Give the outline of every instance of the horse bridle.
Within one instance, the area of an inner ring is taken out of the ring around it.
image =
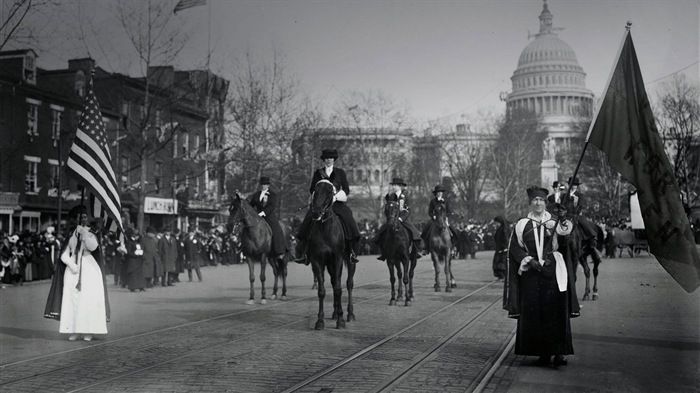
[[[395,216],[387,217],[387,220],[392,219],[393,221],[390,225],[392,229],[392,230],[396,230],[400,228],[400,223],[399,216],[400,212],[398,208],[397,210],[398,212]],[[387,204],[388,205],[393,203],[397,205],[398,207],[398,202],[394,201],[388,201]]]
[[[324,220],[324,215],[325,217],[332,208],[334,202],[332,197],[330,201],[330,202],[327,206],[323,207],[321,211],[321,215],[319,219],[314,221],[321,221],[322,223],[328,220],[331,216],[329,214]],[[319,184],[320,183],[327,183],[332,186],[333,194],[334,196],[336,193],[335,185],[333,185],[333,183],[326,179],[322,179],[317,182],[315,186]]]

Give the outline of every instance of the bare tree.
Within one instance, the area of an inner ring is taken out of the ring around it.
[[[7,44],[12,43],[19,45],[25,45],[34,46],[38,44],[41,38],[48,36],[51,26],[47,21],[53,13],[54,8],[57,4],[57,0],[11,0],[2,2],[2,13],[0,13],[0,52],[4,49]]]
[[[344,147],[348,152],[348,158],[344,162],[354,181],[354,185],[359,186],[362,192],[371,203],[376,220],[381,219],[383,189],[382,185],[388,184],[393,176],[407,176],[410,169],[410,137],[412,133],[408,108],[398,104],[389,96],[380,90],[369,90],[367,91],[351,91],[341,98],[334,107],[329,123],[336,131],[349,133],[351,144]]]
[[[540,181],[539,176],[541,155],[539,153],[543,137],[536,132],[536,122],[533,115],[518,119],[507,121],[500,127],[497,141],[488,151],[492,162],[491,166],[493,183],[503,204],[503,212],[506,217],[521,214],[527,206],[527,200],[524,190],[531,185],[538,185]]]
[[[233,172],[237,174],[237,187],[250,190],[256,186],[259,176],[269,176],[274,180],[276,188],[284,195],[299,194],[306,186],[299,187],[298,176],[299,166],[293,164],[297,153],[294,149],[294,142],[298,140],[306,130],[318,127],[321,121],[320,113],[295,77],[289,73],[283,55],[275,50],[269,62],[256,62],[248,52],[242,66],[238,68],[231,82],[230,95],[227,105],[229,122],[227,126],[226,157]]]
[[[688,208],[700,204],[700,86],[696,83],[688,80],[684,74],[676,74],[670,80],[662,84],[658,92],[657,118],[662,137],[685,203]]]

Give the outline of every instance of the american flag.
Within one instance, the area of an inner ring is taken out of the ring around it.
[[[180,0],[174,9],[174,13],[177,13],[179,11],[198,6],[206,5],[206,0]]]
[[[107,144],[106,130],[103,123],[98,101],[94,93],[92,79],[88,83],[87,93],[83,105],[83,109],[74,141],[70,151],[67,163],[67,174],[71,176],[80,184],[91,192],[90,199],[90,210],[93,218],[102,218],[104,227],[115,233],[124,232],[121,217],[121,203],[115,176],[111,162],[111,157]]]

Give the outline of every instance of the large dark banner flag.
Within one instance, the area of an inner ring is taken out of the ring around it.
[[[71,147],[67,163],[67,173],[80,184],[91,192],[90,203],[90,210],[93,217],[102,219],[105,227],[114,232],[120,233],[123,229],[121,217],[121,203],[115,176],[112,166],[110,153],[107,144],[107,138],[98,101],[94,93],[92,77],[89,82],[78,127],[75,138]]]
[[[587,141],[599,148],[607,155],[610,165],[624,176],[636,187],[651,252],[674,279],[688,292],[692,292],[700,286],[700,260],[688,219],[681,203],[680,192],[672,167],[665,153],[662,141],[657,129],[644,85],[631,35],[628,28],[620,53],[596,117],[589,132]]]

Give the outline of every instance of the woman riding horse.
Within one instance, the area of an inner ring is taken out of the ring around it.
[[[430,232],[434,225],[436,218],[436,208],[439,203],[444,203],[446,217],[449,217],[451,213],[448,201],[444,198],[445,188],[441,185],[436,185],[433,190],[434,198],[430,200],[428,212],[431,220],[428,224],[424,226],[421,236],[425,245],[424,253],[430,253],[429,244],[429,238]],[[449,220],[446,218],[446,224],[449,229],[452,239],[457,239],[457,235],[449,225]]]
[[[358,262],[355,249],[360,239],[361,235],[350,208],[346,204],[350,190],[346,175],[343,169],[334,167],[334,163],[338,157],[338,153],[336,149],[323,149],[320,159],[324,161],[324,167],[316,170],[313,175],[310,187],[310,193],[313,195],[316,184],[321,180],[328,180],[335,188],[334,202],[332,205],[333,211],[338,215],[342,222],[344,230],[350,262],[354,263]],[[308,243],[308,237],[312,222],[309,209],[302,223],[296,236],[298,240],[296,248],[296,257],[295,262],[307,265],[309,264],[306,254]]]
[[[265,220],[272,230],[272,245],[270,253],[279,257],[283,256],[287,251],[287,243],[282,229],[279,222],[279,218],[276,211],[277,207],[277,194],[270,190],[271,180],[263,175],[260,179],[261,190],[256,192],[252,195],[249,204],[255,209],[259,216]]]
[[[408,198],[405,192],[405,188],[407,185],[402,178],[394,178],[390,184],[394,190],[385,196],[385,201],[388,202],[394,201],[398,202],[399,211],[399,215],[398,219],[404,227],[410,232],[411,240],[413,244],[413,248],[411,252],[411,256],[417,259],[421,257],[420,252],[421,233],[412,223],[408,221],[410,214]],[[387,229],[388,222],[380,227],[373,241],[378,244],[382,244],[385,232]],[[386,260],[386,257],[383,252],[377,259],[382,261]]]

